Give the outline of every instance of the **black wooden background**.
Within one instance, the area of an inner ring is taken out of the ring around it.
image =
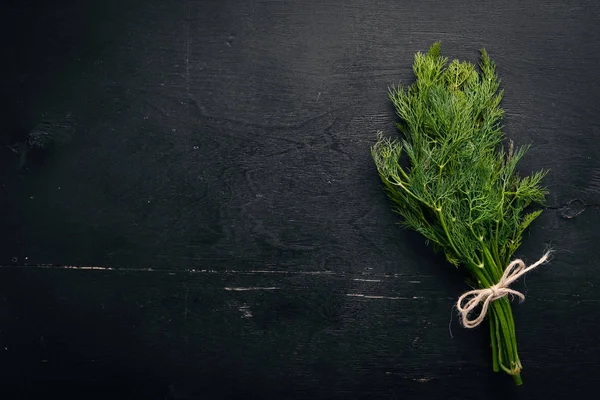
[[[0,256],[0,394],[3,399],[37,398],[192,399],[266,398],[271,399],[576,398],[595,388],[600,375],[598,243],[600,239],[600,79],[600,3],[593,1],[493,1],[229,0],[209,1],[177,0],[19,1],[2,1],[1,9]],[[451,315],[456,297],[467,288],[460,273],[433,254],[418,235],[402,230],[382,190],[368,151],[378,130],[394,136],[394,113],[386,98],[388,85],[412,82],[412,56],[440,39],[446,55],[476,62],[479,48],[485,47],[497,62],[505,91],[505,133],[518,144],[534,144],[520,168],[524,173],[551,167],[546,183],[551,193],[546,212],[533,226],[518,255],[535,261],[549,243],[557,250],[553,262],[529,274],[517,287],[527,291],[527,301],[515,308],[525,386],[515,389],[510,378],[491,372],[487,327],[465,331]]]

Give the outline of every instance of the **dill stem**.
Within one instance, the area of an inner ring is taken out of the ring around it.
[[[397,169],[399,170],[403,177],[406,181],[408,183],[410,182],[410,178],[406,173],[403,168],[399,165],[398,165]]]
[[[500,260],[498,247],[499,245],[499,231],[500,229],[499,224],[499,220],[496,221],[495,238],[493,242],[492,248],[494,259],[499,267],[501,267],[502,263],[501,265],[499,261]]]
[[[396,186],[400,186],[404,191],[412,197],[419,202],[422,202],[420,198],[415,195],[410,189],[408,189],[400,179],[397,179],[396,182],[389,181],[389,183]]]
[[[436,210],[438,214],[440,221],[449,244],[450,244],[456,255],[458,256],[461,254],[458,250],[453,241],[446,224],[442,213],[442,209],[438,207]]]
[[[507,356],[506,361],[509,365],[505,365],[503,369],[512,376],[518,386],[522,383],[520,376],[521,365],[518,354],[515,329],[514,318],[512,314],[511,306],[507,298],[503,297],[492,302],[489,312],[494,315],[489,315],[490,321],[494,318],[498,319],[504,341],[505,346],[504,350]],[[481,244],[484,250],[484,254],[491,270],[495,272],[494,280],[494,284],[500,279],[503,270],[500,264],[496,262],[483,242]],[[501,368],[504,365],[500,363]]]
[[[499,339],[498,324],[497,317],[494,313],[489,319],[490,325],[490,333],[492,353],[492,366],[494,372],[499,372],[500,369],[498,361],[498,354],[499,350],[498,345]]]
[[[515,384],[519,385],[523,382],[520,377],[521,365],[517,351],[516,340],[514,321],[508,300],[504,297],[491,303],[490,308],[490,313],[489,318],[498,318],[501,336],[502,341],[498,341],[498,347],[502,349],[506,357],[505,363],[501,361],[499,363],[500,367],[506,372],[514,378]],[[501,347],[503,343],[504,348]],[[498,354],[501,354],[499,350]]]
[[[501,267],[497,265],[487,246],[483,242],[480,238],[480,242],[483,250],[484,257],[490,267],[492,274],[492,280],[495,281],[491,284],[496,284],[500,279],[502,275],[502,271]]]
[[[494,372],[498,367],[513,377],[516,385],[522,384],[520,373],[522,367],[519,358],[517,350],[515,328],[514,320],[510,304],[507,298],[504,297],[491,302],[488,312],[488,319],[490,323],[490,337],[492,341],[492,351],[497,354],[492,354],[492,361],[496,360],[497,364],[493,364]],[[486,274],[487,270],[475,267],[474,271],[482,287],[490,287],[498,281],[495,277],[490,277]],[[488,265],[491,270],[498,270],[498,268],[492,260]]]

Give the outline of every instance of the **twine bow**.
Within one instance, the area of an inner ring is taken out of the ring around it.
[[[469,328],[473,328],[479,325],[484,319],[487,313],[488,308],[491,302],[511,294],[517,296],[523,301],[525,297],[521,292],[509,288],[510,285],[526,273],[549,260],[550,251],[548,251],[537,261],[526,268],[525,263],[520,259],[513,260],[506,268],[499,282],[491,287],[472,290],[465,293],[460,296],[457,302],[457,308],[461,316],[464,327]],[[480,311],[475,318],[468,317],[480,303],[483,303]]]

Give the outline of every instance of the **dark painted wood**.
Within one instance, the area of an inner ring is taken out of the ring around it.
[[[597,2],[332,1],[3,1],[0,13],[3,48],[0,149],[0,230],[0,391],[4,398],[122,398],[126,399],[309,398],[563,398],[579,396],[594,388],[600,364],[597,253],[600,237],[599,82],[597,73],[600,62]],[[466,331],[449,318],[455,298],[466,288],[461,275],[428,249],[419,236],[402,230],[381,189],[368,152],[378,130],[394,135],[394,114],[385,97],[389,84],[411,81],[412,54],[439,39],[447,56],[476,61],[478,47],[486,47],[498,64],[505,91],[505,133],[518,144],[534,144],[521,166],[523,173],[548,167],[549,207],[532,229],[518,255],[534,260],[549,243],[557,250],[554,261],[527,276],[527,301],[515,309],[525,387],[514,389],[509,378],[491,372],[487,328]]]

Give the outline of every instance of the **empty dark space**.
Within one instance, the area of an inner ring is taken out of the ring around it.
[[[0,396],[4,399],[70,398],[75,399],[387,399],[576,398],[595,392],[600,365],[598,244],[600,240],[600,79],[600,3],[591,0],[530,2],[350,0],[291,1],[97,0],[44,1],[10,0],[0,3],[2,55],[0,66]],[[386,96],[389,85],[412,82],[412,56],[440,39],[444,55],[476,62],[483,46],[497,63],[504,91],[504,132],[517,144],[533,144],[519,168],[525,174],[544,168],[552,169],[545,181],[550,193],[546,210],[532,226],[516,255],[532,262],[550,245],[557,249],[553,260],[514,285],[528,296],[522,305],[513,302],[525,384],[516,389],[508,377],[491,371],[488,328],[462,329],[452,308],[458,296],[468,288],[462,276],[416,234],[402,229],[382,189],[369,152],[378,131],[395,136],[394,111]]]

